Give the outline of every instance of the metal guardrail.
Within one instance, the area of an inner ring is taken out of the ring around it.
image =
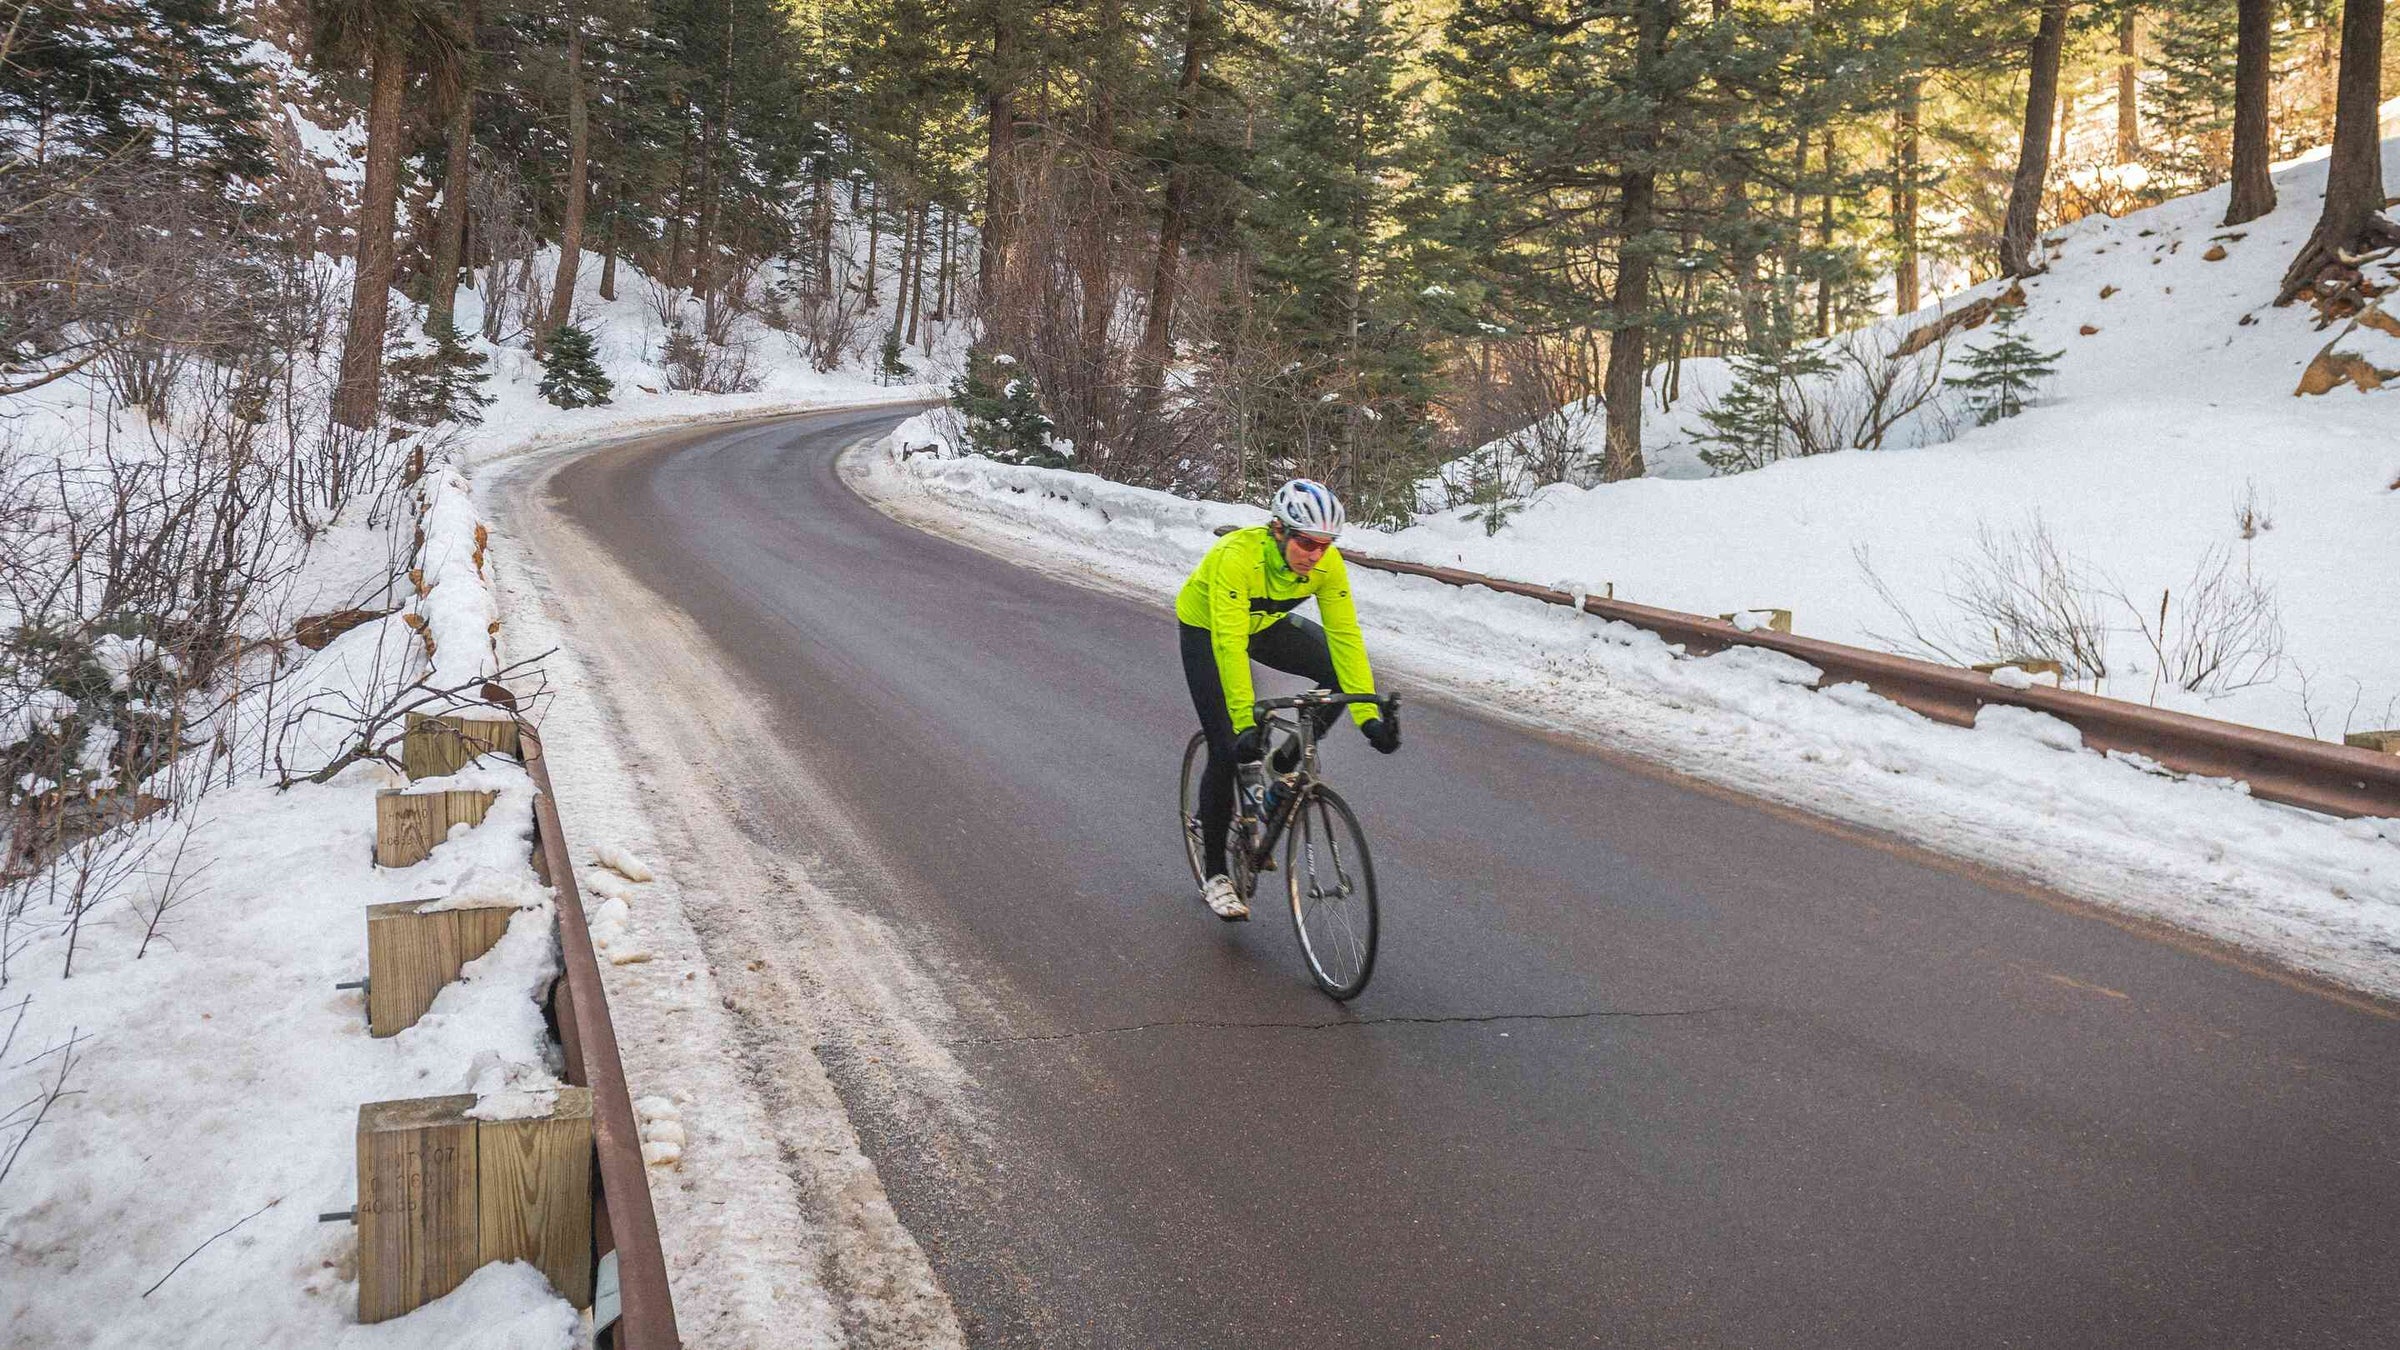
[[[615,1255],[620,1315],[607,1343],[617,1350],[678,1350],[680,1342],[641,1142],[593,947],[539,734],[519,716],[523,763],[538,789],[535,804],[538,869],[555,892],[563,974],[557,997],[557,1018],[568,1083],[593,1090],[596,1257]]]
[[[2178,774],[2245,781],[2253,796],[2337,816],[2400,817],[2400,757],[2041,685],[2021,690],[1998,684],[1980,672],[1775,631],[1745,631],[1730,622],[1606,598],[1586,597],[1580,607],[1595,616],[1644,628],[1699,655],[1747,645],[1786,653],[1822,671],[1817,687],[1854,682],[1934,720],[1969,727],[1983,706],[2016,706],[2048,714],[2076,727],[2091,748],[2140,755]],[[1572,593],[1457,569],[1368,557],[1344,551],[1348,563],[1371,570],[1422,577],[1457,587],[1476,586],[1567,607],[1578,604]]]

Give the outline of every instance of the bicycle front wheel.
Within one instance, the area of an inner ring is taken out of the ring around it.
[[[1313,979],[1322,990],[1337,1001],[1351,999],[1366,988],[1375,961],[1378,930],[1378,911],[1374,876],[1366,838],[1352,810],[1334,791],[1317,785],[1294,813],[1285,842],[1285,867],[1294,928]]]

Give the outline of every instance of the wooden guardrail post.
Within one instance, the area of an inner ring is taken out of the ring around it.
[[[364,1104],[358,1118],[359,1321],[377,1322],[401,1315],[455,1290],[477,1267],[492,1261],[523,1260],[539,1268],[559,1294],[580,1309],[592,1302],[593,1261],[591,1093],[585,1088],[561,1087],[549,1116],[485,1122],[466,1115],[477,1099],[471,1094]]]
[[[492,791],[459,790],[419,793],[398,788],[378,792],[375,862],[382,867],[408,867],[426,858],[456,824],[480,825],[497,795]]]
[[[385,1038],[414,1025],[427,1011],[442,988],[457,978],[463,965],[486,954],[497,943],[518,911],[514,906],[425,910],[433,902],[415,901],[368,906],[367,915],[368,943],[367,1011],[371,1035]]]
[[[359,1232],[359,1321],[372,1323],[398,1316],[456,1289],[476,1267],[478,1209],[475,1185],[476,1122],[462,1114],[476,1099],[466,1095],[364,1104],[357,1125],[357,1221]]]
[[[432,715],[412,712],[406,715],[402,749],[403,768],[411,781],[456,773],[482,754],[495,752],[520,757],[519,725],[512,719],[485,718],[462,712]]]
[[[2345,744],[2352,747],[2385,753],[2400,754],[2400,729],[2348,733],[2344,736]]]

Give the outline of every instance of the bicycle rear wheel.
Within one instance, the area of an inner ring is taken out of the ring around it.
[[[1350,999],[1365,989],[1373,970],[1378,932],[1378,911],[1374,875],[1366,838],[1352,810],[1334,791],[1319,784],[1294,813],[1285,842],[1285,864],[1293,925],[1313,980],[1336,1001]]]
[[[1198,814],[1198,796],[1200,779],[1205,766],[1207,751],[1205,733],[1194,733],[1183,756],[1179,790],[1179,814],[1187,859],[1195,884],[1204,884],[1202,831]]]

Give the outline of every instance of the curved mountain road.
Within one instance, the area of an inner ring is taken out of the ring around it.
[[[1889,843],[1739,799],[1488,716],[1383,670],[1411,699],[1407,748],[1387,759],[1337,731],[1327,766],[1366,819],[1385,893],[1385,939],[1373,988],[1345,1010],[1308,985],[1282,912],[1220,925],[1192,897],[1171,816],[1176,759],[1192,725],[1168,610],[1013,564],[893,522],[844,486],[834,455],[897,419],[885,410],[686,430],[600,449],[531,480],[502,508],[548,569],[578,649],[602,651],[606,702],[622,724],[673,723],[743,763],[651,808],[729,830],[756,876],[806,879],[809,889],[689,902],[720,970],[824,966],[832,947],[805,909],[838,902],[897,951],[873,985],[915,1022],[901,1033],[860,1018],[778,1029],[774,1002],[750,1009],[762,1074],[803,1045],[824,1061],[892,1200],[979,1346],[2038,1346],[2388,1343],[2400,1316],[2400,1026],[2383,1010]]]

